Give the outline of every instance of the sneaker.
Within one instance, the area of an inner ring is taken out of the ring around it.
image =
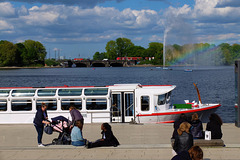
[[[44,147],[46,146],[42,144],[38,144],[38,147]]]

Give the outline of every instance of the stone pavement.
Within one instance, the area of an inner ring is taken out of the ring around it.
[[[170,140],[173,129],[171,124],[146,124],[142,125],[122,124],[112,124],[113,131],[115,135],[119,140],[121,144],[118,148],[111,147],[107,147],[91,149],[85,149],[84,147],[62,146],[55,146],[51,145],[44,148],[38,148],[37,145],[36,138],[37,134],[33,125],[0,125],[0,160],[11,160],[15,159],[28,160],[52,160],[89,159],[115,159],[113,160],[128,159],[132,160],[139,159],[160,159],[165,160],[172,158],[172,150],[170,144]],[[240,129],[235,127],[234,124],[224,124],[222,128],[224,134],[223,139],[227,147],[204,147],[204,160],[218,160],[222,159],[231,160],[240,160]],[[83,133],[84,137],[91,141],[93,141],[100,138],[100,124],[85,124]],[[51,142],[53,138],[57,137],[57,132],[52,135],[48,135],[44,134],[43,139],[43,143],[47,144]]]

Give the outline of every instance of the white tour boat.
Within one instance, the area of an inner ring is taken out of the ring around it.
[[[48,106],[48,119],[61,115],[71,119],[68,109],[70,105],[73,105],[80,110],[86,123],[118,122],[125,123],[123,122],[150,123],[170,123],[175,121],[182,112],[188,115],[197,112],[202,120],[205,119],[218,108],[221,104],[212,104],[190,103],[186,100],[186,104],[176,104],[172,105],[170,102],[172,89],[173,91],[176,86],[172,85],[151,85],[151,86],[136,84],[114,84],[116,85],[102,87],[90,86],[84,86],[72,87],[68,86],[58,87],[30,88],[31,87],[17,88],[0,88],[0,124],[28,124],[33,123],[33,121],[37,108],[41,106],[42,102],[46,103]]]

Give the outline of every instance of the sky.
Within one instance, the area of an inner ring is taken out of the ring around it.
[[[120,37],[125,37],[131,39],[134,44],[147,48],[150,42],[159,42],[163,43],[164,34],[166,38],[166,44],[179,44],[181,45],[189,43],[209,43],[213,44],[228,43],[232,44],[236,43],[240,43],[240,0],[7,0],[0,0],[0,40],[7,40],[15,43],[22,42],[28,39],[39,41],[44,45],[48,53],[47,58],[54,58],[55,50],[59,50],[60,56],[64,56],[67,58],[91,58],[96,51],[104,52],[106,43],[111,40],[115,40]]]

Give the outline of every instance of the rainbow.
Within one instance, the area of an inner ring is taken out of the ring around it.
[[[184,65],[189,63],[191,59],[194,59],[194,57],[199,56],[197,57],[202,56],[209,56],[213,54],[216,54],[217,52],[217,48],[218,50],[219,46],[211,45],[211,43],[209,47],[209,45],[201,45],[197,47],[193,47],[187,51],[174,58],[172,61],[168,62],[169,65]]]

